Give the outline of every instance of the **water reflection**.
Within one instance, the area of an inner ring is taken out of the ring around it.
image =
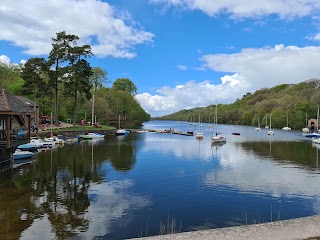
[[[218,174],[214,171],[208,173],[205,179],[205,184],[211,186],[218,186],[231,187],[237,189],[242,192],[251,192],[270,195],[277,197],[283,196],[288,197],[292,197],[296,196],[303,197],[309,197],[320,196],[320,189],[319,187],[320,181],[316,155],[319,151],[313,152],[309,144],[301,144],[294,142],[270,142],[269,143],[263,142],[249,142],[237,143],[233,149],[229,144],[228,149],[221,149],[220,154],[216,158],[220,166]],[[306,153],[314,156],[311,158],[306,157]]]
[[[159,234],[159,223],[167,221],[168,217],[175,218],[182,231],[248,224],[243,218],[244,214],[265,221],[270,221],[270,208],[281,213],[281,220],[320,213],[320,178],[318,166],[319,146],[298,138],[294,132],[278,133],[270,139],[265,132],[247,131],[251,128],[241,126],[236,129],[242,134],[236,137],[230,135],[227,143],[211,145],[209,130],[204,133],[204,139],[199,141],[194,137],[156,133],[130,134],[126,136],[111,137],[98,141],[86,141],[66,145],[57,149],[50,149],[40,152],[32,163],[0,179],[0,237],[6,239],[60,239],[120,239]],[[168,130],[173,125],[158,125]]]
[[[1,236],[9,239],[16,234],[14,239],[18,239],[21,232],[21,239],[48,239],[53,238],[64,239],[78,235],[83,235],[85,239],[108,234],[110,225],[114,225],[117,219],[121,218],[132,210],[150,205],[150,199],[130,193],[130,189],[134,186],[134,181],[127,179],[115,181],[106,181],[107,177],[104,170],[109,160],[113,167],[119,171],[129,171],[135,163],[135,154],[133,146],[122,138],[118,138],[106,147],[104,140],[100,141],[95,140],[82,142],[56,149],[48,149],[39,153],[36,163],[18,171],[14,175],[13,186],[9,181],[4,186],[9,191],[0,191],[1,196],[0,214],[1,218],[0,225],[4,221],[9,228],[0,227]],[[16,224],[23,220],[23,224]]]

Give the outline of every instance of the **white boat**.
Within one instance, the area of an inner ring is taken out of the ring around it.
[[[199,128],[197,133],[196,136],[197,139],[203,139],[203,134],[200,130],[200,125],[201,127],[200,120],[200,112],[199,114]]]
[[[226,143],[227,139],[227,138],[222,136],[220,132],[219,134],[216,130],[215,136],[214,134],[211,138],[211,144],[224,143]],[[217,104],[216,106],[215,113],[214,122],[214,126],[217,126]]]
[[[228,140],[227,139],[219,134],[216,134],[216,136],[212,136],[211,141],[212,144],[219,143],[224,143]]]
[[[271,113],[270,116],[270,128],[269,126],[270,130],[268,131],[268,135],[274,135],[274,131],[272,131],[271,122]]]
[[[307,114],[306,112],[306,127],[302,128],[302,134],[304,135],[310,133],[310,131],[308,127],[308,123]]]
[[[44,142],[49,142],[55,144],[63,144],[65,141],[64,140],[59,138],[56,136],[52,136],[48,138],[44,138]]]
[[[119,113],[118,125],[119,123],[119,129],[117,129],[115,134],[118,135],[125,135],[129,132],[127,130],[123,129],[121,129],[120,124],[120,117],[121,117]]]
[[[198,132],[196,135],[196,138],[199,139],[203,139],[203,133],[202,132]]]
[[[98,133],[94,132],[90,132],[88,133],[83,135],[79,135],[79,139],[91,139],[104,138],[105,136],[105,135]]]
[[[44,142],[43,139],[37,137],[33,137],[30,139],[30,143],[35,145],[39,148],[41,148]]]
[[[21,159],[30,158],[35,154],[34,152],[26,151],[20,149],[16,149],[13,155],[15,161],[16,160]]]
[[[269,127],[267,121],[267,116],[269,115],[266,115],[266,123],[265,128],[268,129]]]
[[[260,124],[259,115],[258,117],[258,127],[254,129],[256,130],[254,131],[261,131]]]
[[[286,130],[287,131],[292,129],[289,127],[288,126],[288,115],[287,118],[287,126],[283,127],[282,130]]]
[[[124,135],[128,133],[128,131],[124,129],[119,129],[117,130],[116,131],[116,135]]]
[[[302,133],[304,134],[308,134],[310,132],[309,129],[310,128],[304,127],[306,128],[302,128]]]

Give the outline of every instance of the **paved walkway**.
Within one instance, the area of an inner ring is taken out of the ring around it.
[[[269,223],[234,227],[216,229],[199,231],[181,233],[168,235],[164,235],[151,237],[141,238],[147,240],[183,240],[190,239],[195,240],[199,239],[210,240],[287,240],[320,239],[316,237],[320,235],[320,214],[315,216],[307,217]]]

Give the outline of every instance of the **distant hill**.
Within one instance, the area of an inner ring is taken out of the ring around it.
[[[272,128],[281,128],[287,125],[287,115],[289,120],[289,126],[293,129],[300,129],[306,126],[306,113],[309,118],[317,118],[317,106],[320,106],[320,79],[312,79],[296,84],[282,84],[269,89],[265,88],[252,93],[245,94],[241,99],[237,99],[233,104],[218,104],[218,123],[223,124],[232,124],[258,126],[258,117],[260,120],[260,124],[263,128],[266,123],[266,119],[269,119],[270,114],[272,114]],[[154,118],[155,119],[182,121],[193,121],[197,122],[200,114],[201,118],[201,122],[213,122],[215,111],[215,104],[209,106],[200,108],[186,109],[165,116]]]

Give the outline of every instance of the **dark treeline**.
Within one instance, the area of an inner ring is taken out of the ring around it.
[[[135,99],[134,96],[137,92],[136,86],[130,79],[124,78],[119,78],[113,84],[109,81],[106,71],[98,67],[91,67],[87,59],[92,56],[91,45],[78,45],[79,36],[67,34],[63,31],[58,33],[55,38],[52,38],[52,49],[48,55],[48,59],[37,57],[31,58],[24,64],[17,65],[0,63],[0,88],[5,88],[14,95],[20,95],[25,96],[34,101],[39,105],[40,115],[49,115],[52,113],[55,117],[56,121],[67,121],[67,119],[71,119],[74,125],[84,119],[88,121],[92,121],[92,107],[94,110],[94,119],[101,124],[106,124],[117,127],[119,115],[121,119],[121,127],[132,127],[141,125],[141,123],[150,119],[150,117]],[[110,83],[112,87],[107,87]]]
[[[316,79],[312,79],[298,84],[282,84],[269,89],[261,89],[252,94],[250,93],[245,94],[241,99],[237,99],[233,104],[218,104],[217,110],[218,114],[218,123],[223,124],[232,124],[258,126],[258,118],[262,127],[265,126],[267,119],[269,124],[270,113],[272,116],[272,127],[277,128],[281,128],[287,125],[287,116],[288,118],[289,126],[293,129],[300,129],[306,126],[306,114],[308,119],[317,118],[317,107],[320,106],[320,80]],[[212,123],[215,115],[215,110],[216,106],[214,104],[206,107],[184,110],[155,119],[160,119],[186,121],[192,121],[197,122],[200,114],[201,121]]]

